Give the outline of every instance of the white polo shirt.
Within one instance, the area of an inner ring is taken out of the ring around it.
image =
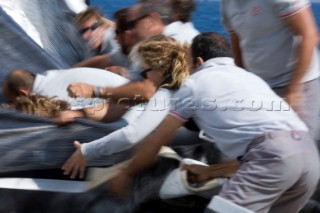
[[[234,65],[232,58],[216,58],[207,61],[202,65],[201,70],[190,76],[183,86],[174,95],[171,101],[171,115],[183,121],[187,121],[191,117],[207,136],[215,141],[218,147],[223,153],[232,158],[244,155],[248,145],[253,140],[268,131],[277,130],[300,130],[307,131],[305,124],[301,121],[293,110],[289,108],[288,104],[275,94],[265,82],[261,78]]]
[[[221,0],[221,20],[227,31],[236,33],[240,39],[240,44],[244,66],[247,70],[256,74],[262,78],[272,87],[286,86],[290,83],[295,66],[297,62],[297,51],[299,40],[299,36],[294,36],[291,30],[285,22],[284,19],[298,13],[311,5],[308,0],[246,0],[242,1],[238,0]],[[319,77],[319,69],[318,51],[315,47],[313,58],[308,71],[301,82],[306,82],[315,79]]]
[[[166,26],[162,34],[166,36],[174,38],[182,44],[186,43],[191,44],[194,37],[198,35],[199,33],[199,31],[195,29],[192,23],[190,22],[184,23],[180,21],[176,21]]]
[[[111,53],[112,51],[116,51],[121,49],[120,45],[115,38],[116,34],[115,33],[115,29],[114,29],[110,27],[104,32],[103,41],[102,39],[101,49],[100,53],[103,54]]]

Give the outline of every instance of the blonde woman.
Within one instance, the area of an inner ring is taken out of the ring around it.
[[[111,106],[106,102],[101,103],[96,105],[81,109],[77,110],[72,110],[69,103],[56,97],[52,97],[36,94],[29,94],[31,95],[19,96],[17,97],[14,104],[12,105],[14,109],[20,110],[26,113],[34,115],[40,117],[53,118],[55,123],[60,124],[64,124],[74,122],[75,119],[81,117],[97,121],[102,121],[107,123],[117,121],[125,111],[124,107],[118,104],[119,107],[112,105]],[[107,112],[112,109],[112,114]]]
[[[36,94],[29,94],[31,95],[17,97],[14,105],[15,109],[20,110],[26,113],[36,115],[34,116],[43,117],[52,117],[56,116],[59,112],[67,110],[70,110],[70,106],[68,102],[58,99],[54,97],[50,97]]]
[[[139,45],[137,49],[138,57],[144,69],[141,73],[142,76],[153,82],[154,86],[158,88],[157,91],[145,107],[139,117],[130,123],[125,127],[118,130],[100,139],[87,143],[81,144],[77,141],[74,142],[77,149],[62,167],[65,175],[71,174],[71,178],[75,178],[79,174],[80,178],[83,178],[86,164],[88,160],[104,155],[109,155],[127,149],[136,144],[156,128],[169,112],[169,105],[170,99],[174,91],[180,87],[189,74],[189,69],[187,61],[187,46],[182,46],[173,39],[160,35],[149,39]]]

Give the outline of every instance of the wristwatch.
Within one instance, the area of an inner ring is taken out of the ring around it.
[[[93,92],[95,97],[101,97],[103,91],[103,87],[99,86],[98,86],[94,87],[94,88]]]

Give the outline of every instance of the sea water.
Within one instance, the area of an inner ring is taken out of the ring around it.
[[[224,29],[220,23],[220,17],[219,13],[220,1],[218,0],[197,0],[197,8],[193,15],[192,20],[196,28],[201,32],[213,31],[227,35]],[[134,5],[138,0],[91,0],[91,5],[100,8],[108,18],[112,19],[113,14],[116,10]],[[314,13],[319,30],[320,28],[320,1],[317,0],[312,1],[312,9]]]

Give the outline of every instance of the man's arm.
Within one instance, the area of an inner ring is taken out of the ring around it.
[[[300,36],[300,42],[298,48],[297,57],[298,61],[294,70],[292,78],[288,88],[288,92],[286,97],[290,104],[290,105],[294,106],[296,101],[296,96],[299,92],[299,85],[302,79],[307,72],[311,62],[313,56],[313,52],[318,43],[318,37],[317,28],[310,8],[305,8],[305,9],[296,14],[293,15],[285,19],[285,21],[291,29],[295,35]]]
[[[240,67],[244,68],[243,63],[241,51],[240,45],[240,41],[238,35],[234,32],[233,31],[230,35],[231,45],[233,55],[235,62],[236,65]]]
[[[104,69],[104,68],[109,66],[113,66],[115,64],[112,64],[109,57],[111,56],[109,54],[105,54],[103,55],[95,56],[84,61],[78,63],[73,66],[74,67],[87,67],[100,68]]]
[[[232,177],[237,171],[240,167],[240,163],[236,160],[232,160],[226,162],[214,164],[209,166],[195,165],[186,165],[188,164],[183,165],[181,169],[183,170],[187,170],[188,172],[188,181],[191,183],[200,183],[211,179],[223,177],[223,178]]]
[[[172,116],[168,115],[160,125],[148,136],[141,142],[141,144],[131,160],[128,166],[122,169],[119,175],[111,181],[110,186],[111,191],[115,193],[120,196],[125,196],[127,193],[128,187],[134,175],[135,175],[142,170],[152,165],[161,147],[168,144],[170,140],[174,135],[177,129],[183,125],[183,122]]]

